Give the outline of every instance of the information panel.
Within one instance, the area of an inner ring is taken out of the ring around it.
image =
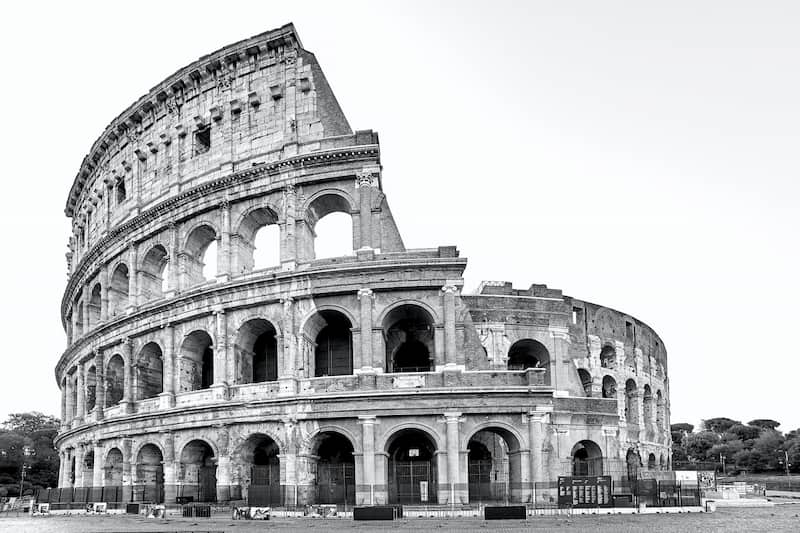
[[[611,476],[562,476],[558,478],[558,501],[559,507],[585,508],[608,507],[612,507],[611,488]]]

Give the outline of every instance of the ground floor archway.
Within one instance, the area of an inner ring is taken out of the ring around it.
[[[209,444],[201,440],[191,440],[183,449],[180,455],[178,496],[201,502],[211,502],[216,501],[217,491],[217,480],[216,476],[217,460],[212,449]]]
[[[388,498],[390,503],[407,504],[437,503],[437,482],[436,445],[434,440],[426,433],[417,429],[404,429],[395,434],[390,440],[387,448],[388,458]]]
[[[281,483],[281,470],[278,444],[268,435],[258,433],[248,437],[239,449],[240,470],[243,496],[251,506],[275,506],[284,504],[283,489]]]
[[[164,499],[164,480],[163,457],[161,450],[155,444],[147,444],[138,451],[136,462],[135,479],[132,494],[133,501],[163,503]]]
[[[508,430],[500,428],[485,428],[475,433],[468,441],[468,468],[467,473],[469,502],[517,502],[522,500],[522,463],[518,439]]]
[[[316,462],[312,469],[313,481],[313,502],[320,504],[355,505],[355,464],[352,444],[347,437],[339,433],[333,432],[324,432],[315,437],[312,449],[312,457]]]

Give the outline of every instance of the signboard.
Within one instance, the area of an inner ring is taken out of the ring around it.
[[[425,377],[421,375],[410,375],[406,376],[397,376],[392,379],[393,388],[420,388],[425,386]]]
[[[574,476],[572,477],[562,476],[558,478],[558,501],[559,507],[583,508],[610,507],[613,505],[611,495],[611,476]]]
[[[420,453],[420,450],[417,448],[412,448],[408,450],[408,454],[409,458],[414,457],[419,457]]]
[[[428,500],[428,481],[421,481],[419,482],[420,486],[420,498],[421,502],[427,502]]]

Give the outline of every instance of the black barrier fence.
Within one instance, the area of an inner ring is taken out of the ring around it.
[[[121,486],[107,486],[105,487],[80,487],[41,489],[37,490],[35,494],[36,501],[40,503],[61,504],[82,504],[98,502],[115,503],[121,503],[123,500],[123,490]]]
[[[689,507],[701,505],[701,492],[697,484],[675,481],[664,481],[652,479],[622,480],[614,480],[609,476],[574,476],[572,477],[560,477],[557,483],[536,483],[536,490],[544,494],[557,492],[558,508],[632,507],[644,505],[650,507]]]

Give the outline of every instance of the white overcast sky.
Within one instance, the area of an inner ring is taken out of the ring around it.
[[[456,244],[469,260],[465,288],[472,291],[482,279],[513,281],[519,289],[540,282],[575,297],[629,312],[658,330],[668,349],[673,423],[717,416],[778,419],[784,432],[800,426],[798,407],[798,272],[800,95],[800,3],[787,1],[553,2],[236,2],[14,2],[0,6],[2,183],[4,244],[0,272],[5,284],[1,306],[0,420],[10,412],[37,410],[59,415],[61,401],[52,370],[66,343],[58,312],[66,278],[65,252],[70,227],[62,208],[82,158],[108,123],[147,90],[181,67],[222,46],[293,21],[306,48],[316,54],[353,128],[380,132],[385,190],[407,247]]]

